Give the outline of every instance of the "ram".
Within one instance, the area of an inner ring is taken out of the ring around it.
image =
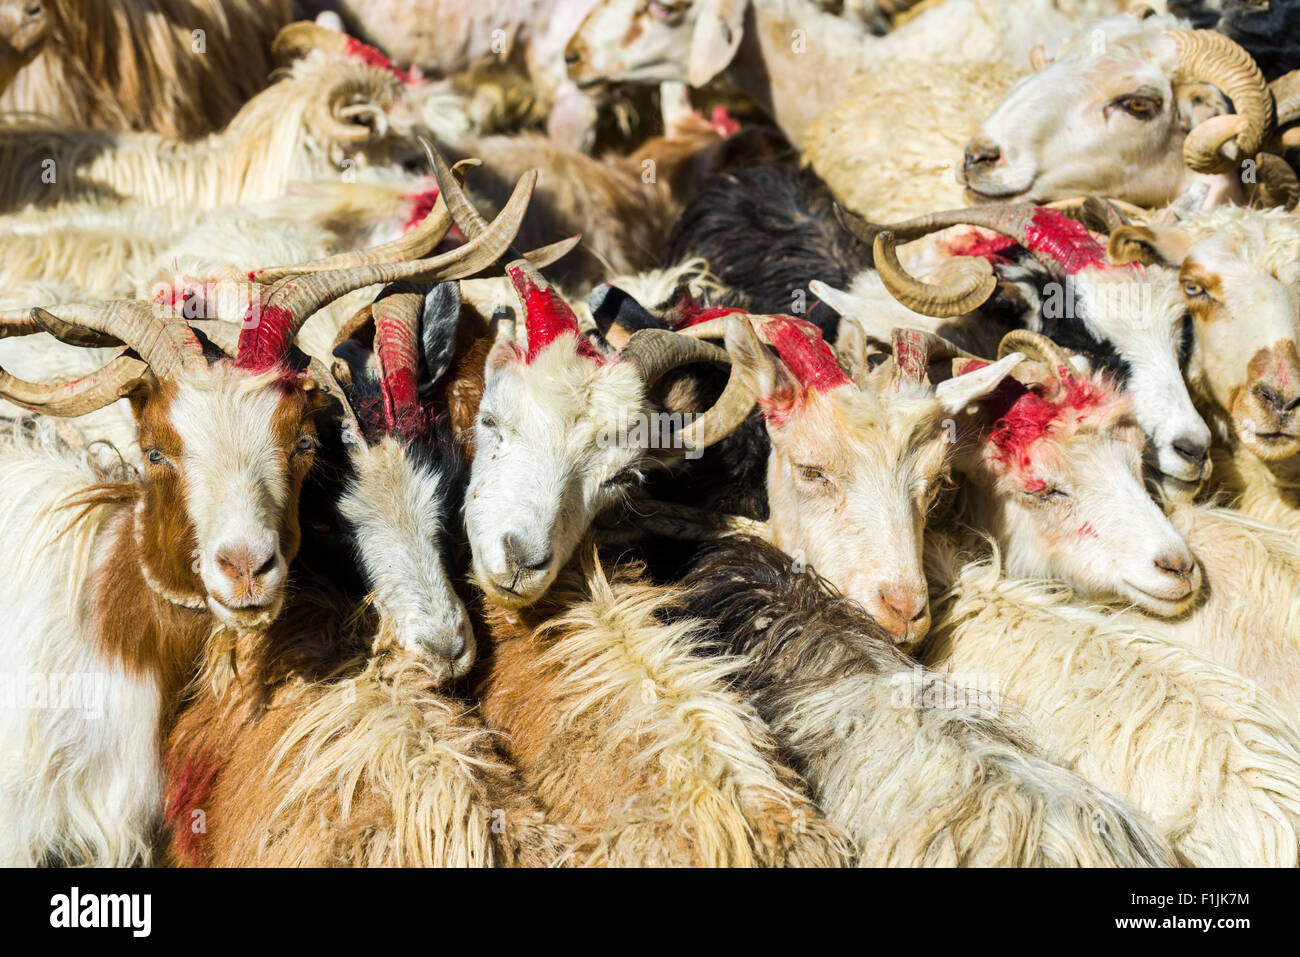
[[[124,0],[110,4],[97,0],[5,0],[0,6],[0,32],[6,54],[0,65],[0,111],[44,114],[75,128],[155,132],[169,139],[190,139],[223,126],[250,97],[262,90],[273,67],[270,42],[290,18],[290,0]]]

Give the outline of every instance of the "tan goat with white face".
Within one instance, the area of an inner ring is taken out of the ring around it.
[[[895,359],[864,374],[857,385],[840,367],[814,325],[791,317],[777,316],[733,321],[727,347],[763,411],[772,445],[767,475],[771,541],[808,565],[865,608],[899,644],[910,645],[926,635],[929,625],[928,587],[920,559],[925,516],[946,477],[952,417],[995,386],[1020,357],[1009,357],[971,378],[954,379],[935,388],[924,378],[932,337],[900,329],[895,338]],[[717,332],[711,322],[688,330],[699,336]],[[759,339],[776,351],[772,356]]]

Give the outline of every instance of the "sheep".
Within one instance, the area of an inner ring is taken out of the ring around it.
[[[399,165],[420,155],[414,136],[408,136],[401,116],[389,115],[398,99],[397,82],[387,71],[315,52],[295,62],[286,77],[250,100],[220,132],[189,143],[169,143],[156,134],[88,131],[21,116],[0,119],[0,152],[6,173],[0,180],[0,206],[9,211],[29,203],[43,205],[74,197],[141,200],[156,205],[182,204],[191,209],[208,209],[221,204],[245,204],[278,197],[292,181],[321,179],[377,165]]]
[[[152,132],[172,141],[202,136],[225,125],[247,99],[261,91],[273,66],[270,54],[271,40],[290,20],[290,0],[125,0],[116,4],[96,0],[6,0],[0,7],[0,26],[13,51],[0,70],[0,111],[41,113],[71,127],[103,130]]]
[[[1025,62],[1032,46],[1066,35],[1079,21],[1058,11],[1053,3],[1029,0],[1011,4],[981,0],[958,0],[926,12],[884,37],[874,37],[865,29],[820,10],[809,0],[693,0],[665,15],[634,0],[604,0],[594,5],[566,47],[569,76],[581,86],[601,81],[688,82],[697,88],[723,72],[742,89],[752,91],[792,143],[803,148],[809,127],[819,113],[839,102],[846,83],[855,74],[888,70],[899,62],[972,64],[1004,61]],[[1120,5],[1106,0],[1085,0],[1078,12],[1086,18],[1117,12]]]
[[[684,591],[676,613],[707,619],[726,648],[745,660],[738,682],[809,778],[821,807],[857,841],[859,866],[1168,866],[1173,859],[1170,849],[1144,815],[1044,758],[1027,727],[1020,726],[988,694],[995,690],[962,685],[960,679],[923,670],[894,646],[853,603],[766,543],[738,541],[710,547],[680,585]]]
[[[425,295],[405,286],[386,289],[374,303],[374,353],[352,337],[340,345],[350,371],[350,399],[365,435],[344,444],[348,476],[336,502],[306,504],[309,543],[338,525],[346,529],[370,599],[349,596],[325,549],[305,547],[294,602],[272,629],[238,638],[225,673],[202,685],[173,728],[165,744],[170,859],[190,866],[435,865],[445,866],[546,865],[559,861],[567,847],[562,831],[548,825],[470,705],[440,689],[472,663],[474,646],[465,609],[449,583],[444,554],[462,472],[449,437],[416,390],[403,390],[402,382],[430,388],[440,377],[457,330],[460,306],[451,282]],[[377,356],[381,375],[370,371]]]
[[[1168,204],[1196,180],[1210,182],[1206,205],[1245,202],[1244,183],[1252,181],[1259,154],[1272,130],[1273,105],[1263,77],[1250,55],[1223,35],[1209,31],[1184,31],[1174,18],[1121,16],[1095,23],[1063,44],[1054,60],[1039,59],[1037,71],[1019,83],[998,108],[983,120],[966,146],[961,179],[974,198],[1039,202],[1085,193],[1112,196],[1149,208]]]
[[[403,279],[437,280],[471,274],[502,255],[511,240],[511,217],[503,216],[471,243],[440,258],[395,264],[380,262],[298,279],[278,287],[258,316],[239,331],[236,361],[208,365],[199,341],[184,321],[157,317],[149,303],[131,301],[37,313],[39,325],[66,340],[97,346],[126,343],[142,357],[120,354],[97,372],[49,386],[0,373],[0,395],[14,403],[52,415],[72,416],[130,396],[146,464],[140,481],[105,483],[64,457],[48,461],[23,445],[6,449],[12,474],[24,469],[38,491],[16,483],[4,528],[16,565],[6,579],[8,618],[0,646],[8,671],[105,672],[109,721],[89,727],[77,713],[12,710],[2,729],[6,752],[21,756],[7,767],[1,798],[5,811],[4,860],[33,863],[49,856],[103,863],[128,863],[148,859],[147,833],[160,789],[157,746],[201,651],[217,632],[250,630],[270,623],[283,605],[288,565],[301,539],[295,500],[318,447],[317,420],[327,400],[321,388],[284,365],[296,331],[316,308],[350,288]],[[71,536],[59,510],[81,510]],[[40,781],[40,800],[31,799],[33,781]]]

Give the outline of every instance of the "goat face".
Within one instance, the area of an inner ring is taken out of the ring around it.
[[[1143,433],[1132,415],[1130,403],[1099,376],[1077,376],[1067,372],[1063,378],[1048,377],[1034,390],[1021,392],[978,448],[961,454],[960,469],[973,479],[978,510],[984,509],[983,522],[1004,548],[1008,572],[1018,577],[1059,579],[1094,595],[1127,599],[1157,615],[1177,615],[1189,605],[1200,586],[1200,573],[1186,545],[1148,494],[1142,480]]]
[[[449,681],[464,675],[475,660],[475,639],[464,605],[452,587],[444,556],[447,500],[457,476],[444,457],[415,441],[406,444],[386,435],[375,444],[351,443],[350,460],[356,475],[339,503],[340,512],[352,527],[355,544],[384,627],[391,629],[397,643],[426,657],[436,678]]]
[[[767,476],[772,542],[809,566],[858,603],[900,644],[911,645],[926,635],[929,625],[928,589],[921,562],[923,521],[946,476],[952,422],[948,418],[993,386],[1020,357],[1010,358],[970,379],[936,390],[924,381],[924,354],[913,346],[918,363],[910,369],[890,363],[866,375],[859,386],[848,379],[812,325],[782,316],[759,320],[761,334],[779,353],[773,358],[751,334],[729,335],[728,350],[745,375],[764,413],[772,445]],[[909,331],[897,335],[897,354],[918,335]]]
[[[1083,323],[1092,337],[1109,344],[1123,364],[1125,390],[1131,398],[1135,417],[1148,439],[1148,460],[1159,472],[1167,491],[1179,494],[1195,490],[1209,474],[1210,430],[1194,406],[1183,372],[1183,337],[1187,314],[1167,269],[1135,266],[1126,269],[1084,269],[1071,278],[1076,282]]]
[[[596,0],[587,16],[565,47],[569,76],[580,86],[590,86],[605,81],[653,83],[664,82],[685,82],[699,87],[727,66],[739,45],[747,0]]]
[[[0,91],[6,88],[20,70],[34,59],[42,50],[52,30],[50,11],[42,0],[4,0],[0,5]]]
[[[997,109],[979,127],[966,146],[961,178],[970,191],[983,198],[1046,201],[1083,193],[1112,196],[1145,206],[1163,205],[1174,198],[1190,177],[1181,151],[1188,132],[1200,122],[1230,110],[1221,92],[1203,83],[1171,83],[1177,58],[1172,41],[1147,24],[1123,15],[1098,22],[1065,42],[1055,60],[1019,82]]]
[[[224,623],[243,630],[264,626],[276,616],[282,603],[288,565],[300,545],[297,502],[302,483],[313,462],[317,441],[314,421],[320,392],[284,379],[278,370],[252,375],[221,362],[206,372],[149,382],[131,396],[145,462],[144,491],[136,524],[149,577],[166,589],[204,594],[209,609]]]
[[[1196,336],[1195,370],[1215,404],[1227,413],[1237,440],[1261,460],[1274,462],[1300,455],[1300,356],[1296,353],[1300,334],[1300,266],[1276,250],[1244,248],[1219,235],[1192,247],[1183,262],[1178,276]],[[1292,245],[1300,239],[1300,229],[1289,223]]]
[[[610,439],[625,433],[634,417],[648,408],[644,382],[628,363],[597,361],[575,349],[575,336],[561,334],[526,363],[512,342],[497,343],[487,358],[483,397],[474,428],[475,453],[465,504],[466,527],[473,554],[473,579],[495,601],[510,608],[528,605],[543,596],[597,514],[617,500],[643,463],[644,450]]]

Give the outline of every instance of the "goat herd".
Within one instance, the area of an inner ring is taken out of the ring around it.
[[[1300,2],[1054,0],[0,0],[0,812],[0,863],[12,865],[1297,866],[1300,862],[1300,269]]]

